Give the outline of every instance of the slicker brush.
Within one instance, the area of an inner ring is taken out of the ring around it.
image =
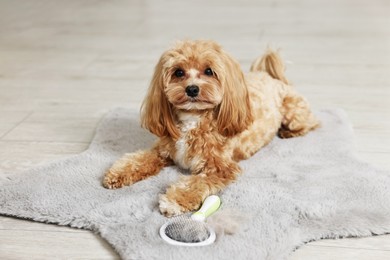
[[[221,201],[219,197],[215,195],[211,195],[205,199],[200,209],[189,217],[185,215],[181,215],[166,223],[160,228],[160,235],[164,241],[168,243],[173,245],[186,246],[201,246],[208,245],[214,242],[216,238],[215,231],[209,226],[205,222],[206,218],[208,217],[218,210],[221,204]]]

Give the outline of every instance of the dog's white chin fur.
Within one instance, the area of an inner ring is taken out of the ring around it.
[[[176,108],[183,110],[203,110],[215,108],[214,107],[218,105],[216,104],[210,103],[198,101],[189,101],[179,105],[175,105]]]

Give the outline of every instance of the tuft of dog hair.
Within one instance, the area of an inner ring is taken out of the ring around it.
[[[248,228],[248,224],[251,220],[253,216],[249,214],[245,214],[229,208],[224,208],[215,213],[209,217],[206,222],[219,236],[224,235],[232,235],[240,231]]]

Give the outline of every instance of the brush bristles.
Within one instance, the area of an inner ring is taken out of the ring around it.
[[[209,238],[210,234],[205,223],[204,222],[196,221],[188,218],[180,217],[171,222],[165,229],[165,233],[168,237],[172,239],[180,242],[191,243],[196,243],[204,241]]]

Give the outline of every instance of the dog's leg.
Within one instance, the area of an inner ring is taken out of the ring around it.
[[[138,181],[145,179],[150,176],[156,175],[161,169],[169,164],[168,159],[161,157],[156,149],[148,151],[141,151],[134,153],[130,153],[123,155],[120,159],[115,162],[105,175],[103,182],[103,185],[105,188],[112,189],[120,188],[124,186],[130,185]]]
[[[278,135],[282,138],[287,138],[305,135],[308,132],[318,127],[319,126],[319,122],[312,113],[310,109],[307,101],[301,96],[293,92],[289,92],[286,96],[283,101],[282,110],[283,118],[281,126],[279,130]]]
[[[159,206],[161,213],[169,217],[181,214],[185,212],[196,210],[200,207],[201,204],[207,196],[218,193],[220,191],[227,185],[236,179],[237,176],[241,171],[237,163],[230,160],[223,160],[216,158],[210,158],[203,167],[196,171],[191,175],[182,177],[179,181],[168,188],[165,194],[160,195]]]

